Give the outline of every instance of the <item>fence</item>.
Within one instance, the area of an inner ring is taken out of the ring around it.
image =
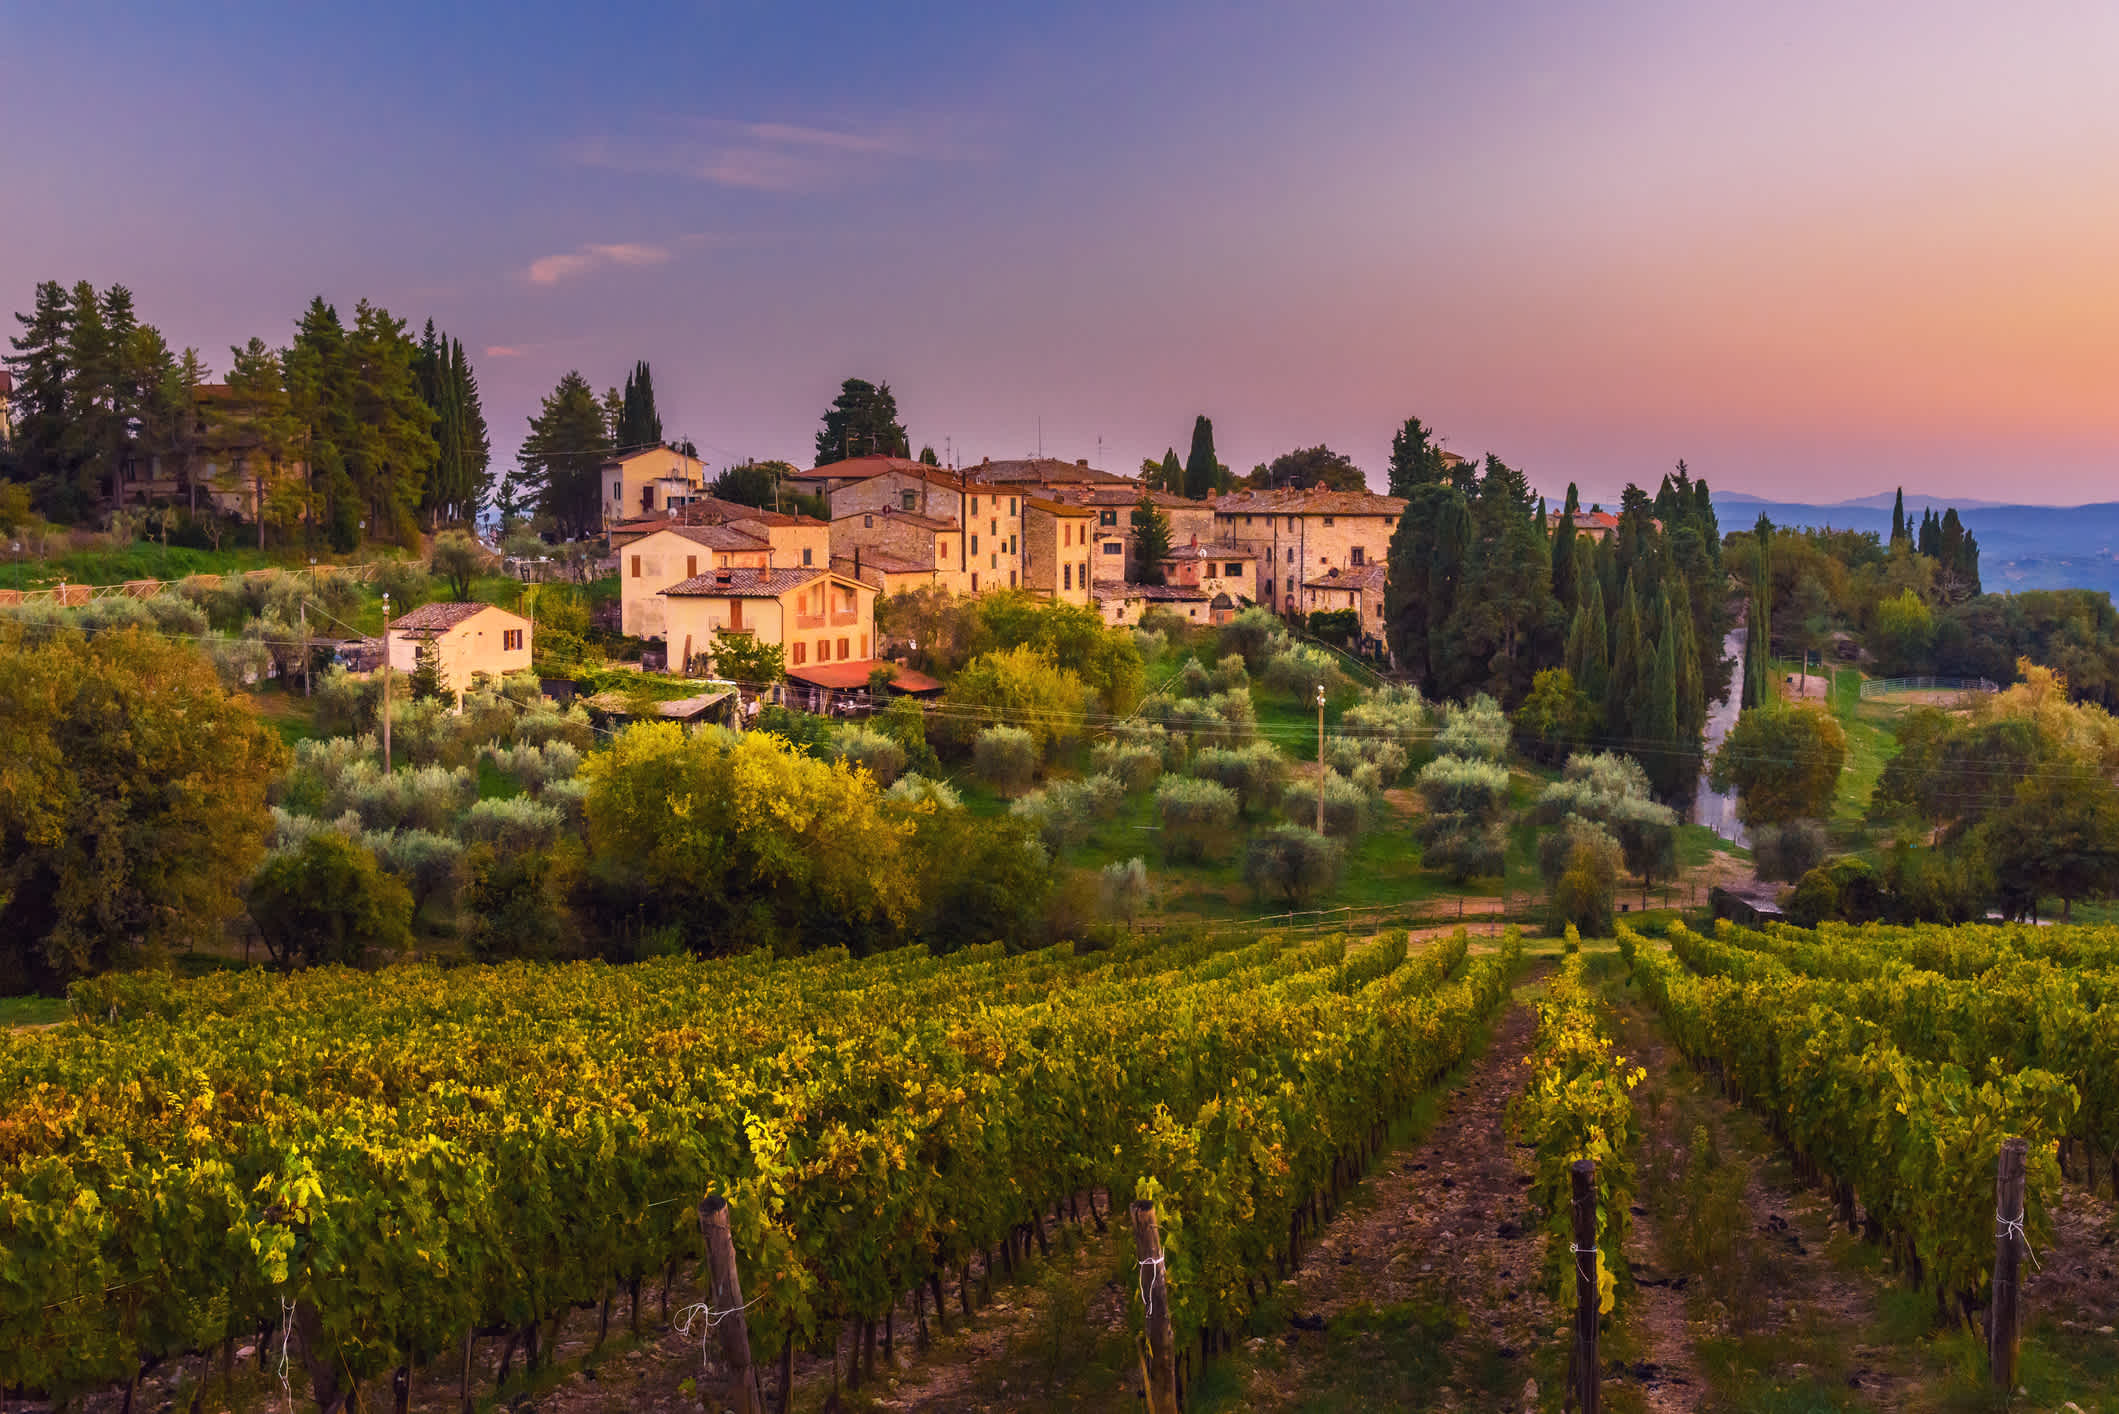
[[[1907,677],[1863,680],[1860,686],[1860,696],[1865,699],[1909,692],[1934,691],[1993,694],[2000,690],[1996,683],[1983,678],[1974,679],[1927,676]]]

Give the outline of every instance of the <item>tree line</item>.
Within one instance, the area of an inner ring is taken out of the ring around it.
[[[218,384],[196,348],[173,349],[160,331],[139,318],[128,287],[40,282],[31,311],[19,314],[6,363],[14,377],[14,435],[0,464],[0,477],[28,485],[36,508],[49,519],[73,524],[137,496],[165,501],[190,523],[214,520],[214,492],[238,497],[259,532],[347,551],[365,538],[409,543],[423,529],[472,521],[490,491],[490,444],[475,374],[461,344],[428,322],[418,338],[389,310],[363,299],[349,326],[321,295],[304,310],[284,348],[255,337],[231,350],[226,381]]]

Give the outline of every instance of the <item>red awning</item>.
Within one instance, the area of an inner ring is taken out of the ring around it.
[[[844,690],[866,687],[871,672],[880,665],[893,669],[892,689],[900,692],[919,693],[938,691],[942,686],[937,680],[902,665],[870,659],[787,668],[787,678],[812,686],[836,690]]]

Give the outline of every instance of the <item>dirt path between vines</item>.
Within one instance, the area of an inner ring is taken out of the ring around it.
[[[1836,1223],[1829,1198],[1796,1184],[1791,1166],[1755,1118],[1725,1101],[1683,1061],[1652,1014],[1623,999],[1617,1007],[1620,1050],[1648,1071],[1635,1096],[1638,1168],[1629,1262],[1637,1284],[1625,1323],[1646,1367],[1634,1370],[1648,1411],[1687,1411],[1716,1407],[1715,1396],[1740,1394],[1745,1407],[1762,1404],[1770,1391],[1783,1391],[1797,1407],[1919,1408],[1923,1377],[1901,1350],[1880,1342],[1890,1324],[1882,1308],[1886,1282],[1856,1269],[1855,1239]]]
[[[1284,1331],[1248,1340],[1249,1363],[1230,1406],[1257,1409],[1399,1408],[1510,1408],[1541,1371],[1533,1354],[1549,1344],[1553,1313],[1541,1289],[1542,1240],[1528,1204],[1529,1167],[1507,1130],[1508,1104],[1523,1087],[1536,1013],[1519,999],[1503,1013],[1483,1054],[1473,1059],[1460,1086],[1443,1095],[1433,1127],[1422,1140],[1390,1153],[1351,1194],[1275,1296],[1287,1322]]]

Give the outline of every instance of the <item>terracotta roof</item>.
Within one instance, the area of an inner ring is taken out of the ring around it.
[[[1241,514],[1246,513],[1291,514],[1396,515],[1407,505],[1403,499],[1369,493],[1313,489],[1286,489],[1275,491],[1248,490],[1219,497],[1212,503],[1217,514]]]
[[[765,526],[823,526],[825,522],[812,517],[774,511],[706,495],[690,497],[684,505],[671,508],[663,514],[643,516],[613,523],[610,529],[613,534],[643,534],[674,524],[721,524],[739,521],[753,521]]]
[[[834,517],[834,522],[850,519],[856,516],[881,516],[935,532],[955,531],[960,528],[956,518],[939,518],[886,507],[872,510],[850,511],[846,515]]]
[[[1027,495],[1024,499],[1026,505],[1037,509],[1047,514],[1072,518],[1088,518],[1094,515],[1093,511],[1083,506],[1069,504]]]
[[[1167,561],[1238,559],[1257,559],[1256,553],[1238,546],[1222,544],[1189,544],[1173,548],[1163,558]]]
[[[1143,491],[1136,483],[1056,486],[1048,488],[1045,493],[1051,499],[1083,505],[1105,507],[1130,507],[1138,504]],[[1188,508],[1210,510],[1208,503],[1192,500],[1163,491],[1148,491],[1152,505],[1170,509]]]
[[[717,523],[694,524],[668,523],[646,532],[638,538],[643,539],[649,535],[665,532],[700,545],[721,550],[767,552],[771,549],[769,541],[750,534],[729,524]]]
[[[935,566],[883,550],[864,546],[857,557],[852,555],[833,555],[832,567],[835,572],[851,576],[852,568],[857,564],[864,570],[873,569],[888,573],[930,573]]]
[[[1610,512],[1588,509],[1579,509],[1575,514],[1574,523],[1577,530],[1596,529],[1611,532],[1618,528],[1620,516]],[[1548,530],[1556,529],[1565,512],[1548,510],[1546,519]]]
[[[0,369],[0,400],[11,396],[13,386],[12,375],[10,371],[5,369]]]
[[[1015,460],[985,461],[974,467],[964,468],[967,474],[989,482],[1011,484],[1047,482],[1057,484],[1106,484],[1127,482],[1127,478],[1077,462],[1051,458],[1029,458]]]
[[[953,482],[960,480],[944,469],[914,459],[891,456],[873,455],[852,458],[837,462],[822,464],[805,471],[797,471],[791,479],[808,479],[859,480],[891,472],[897,472],[925,476],[938,476]]]
[[[1114,584],[1107,582],[1094,586],[1091,596],[1098,600],[1117,600],[1138,599],[1161,602],[1204,602],[1210,597],[1205,590],[1196,586],[1170,585],[1152,585],[1129,582]]]
[[[1333,569],[1325,574],[1303,582],[1303,588],[1372,591],[1384,590],[1387,579],[1387,567],[1379,563],[1355,567]]]
[[[786,676],[813,686],[841,690],[867,686],[869,673],[879,666],[889,666],[894,670],[893,686],[896,690],[915,693],[939,690],[941,685],[937,680],[902,665],[881,660],[870,659],[786,668]]]
[[[663,595],[680,597],[777,598],[788,591],[807,585],[827,572],[816,568],[791,568],[763,570],[739,568],[712,572],[687,579],[659,591]]]
[[[477,602],[436,602],[420,606],[391,621],[390,630],[420,636],[430,636],[445,632],[463,622],[496,606]]]

